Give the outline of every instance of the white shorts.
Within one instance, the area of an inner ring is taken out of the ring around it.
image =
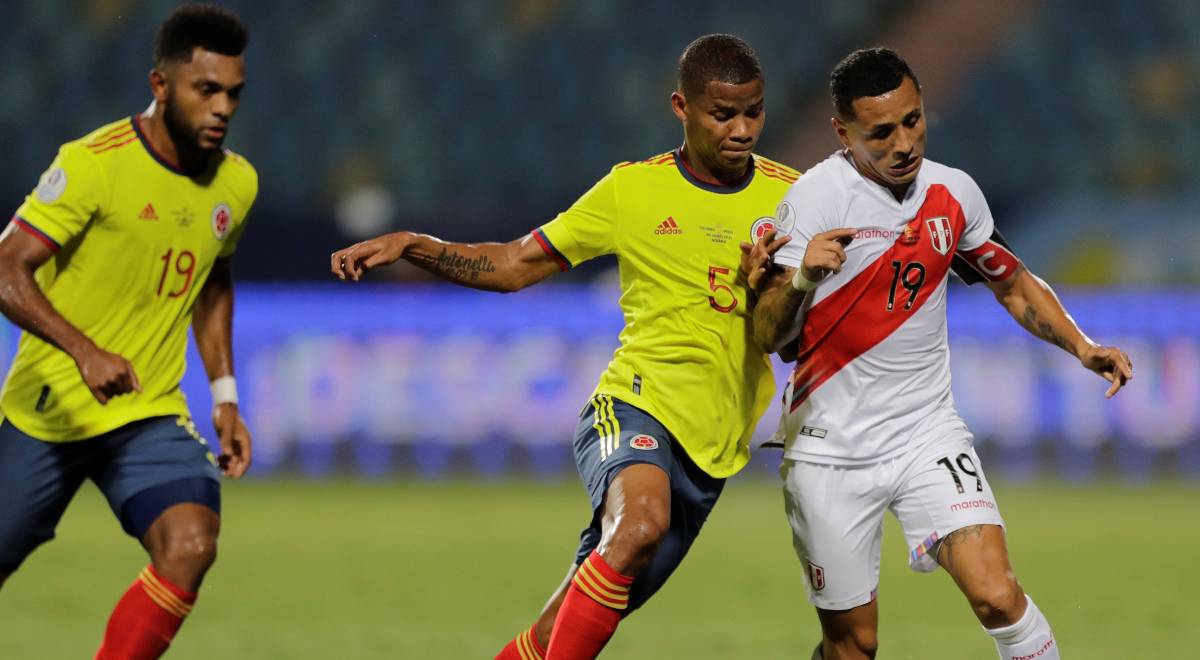
[[[989,484],[984,476],[969,433],[964,430],[924,445],[901,457],[865,466],[839,466],[784,459],[782,466],[786,512],[793,531],[793,544],[807,575],[809,599],[818,609],[847,610],[873,601],[879,579],[884,510],[890,509],[902,525],[908,543],[910,568],[924,573],[937,569],[935,550],[939,540],[956,530],[975,524],[1004,525]]]

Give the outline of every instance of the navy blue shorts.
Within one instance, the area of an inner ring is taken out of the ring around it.
[[[725,480],[712,477],[696,466],[665,427],[645,411],[607,395],[596,395],[583,410],[574,440],[574,450],[577,466],[591,501],[594,519],[581,534],[581,541],[576,557],[576,564],[581,564],[599,544],[602,534],[599,513],[610,484],[619,471],[633,464],[654,464],[669,475],[672,499],[669,529],[650,564],[638,575],[631,588],[627,614],[641,606],[664,584],[688,551],[721,493]]]
[[[53,538],[56,526],[71,499],[86,478],[96,483],[127,533],[140,539],[158,515],[174,504],[189,502],[205,505],[219,513],[219,474],[213,454],[188,418],[172,416],[140,420],[88,440],[65,442],[44,442],[22,432],[5,419],[0,427],[0,571],[13,572],[38,545]]]

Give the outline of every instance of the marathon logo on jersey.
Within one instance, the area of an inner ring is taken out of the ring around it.
[[[874,239],[890,240],[894,237],[899,237],[899,233],[883,227],[864,227],[858,229],[853,237],[853,241],[860,241]]]
[[[232,213],[230,207],[224,203],[219,203],[214,208],[211,215],[211,222],[213,233],[217,239],[223,241],[227,236],[232,224]]]
[[[758,219],[752,224],[751,231],[751,241],[756,243],[760,240],[769,232],[776,229],[775,218],[771,217],[763,217]]]
[[[46,171],[39,180],[39,183],[35,190],[35,196],[41,203],[50,204],[58,200],[64,192],[67,184],[67,177],[64,170],[60,167],[55,167]]]
[[[809,581],[813,590],[817,592],[822,591],[825,586],[824,568],[808,560],[807,564]]]
[[[630,441],[630,448],[649,451],[657,449],[659,445],[658,441],[654,437],[644,434],[640,434],[633,437]]]
[[[801,429],[799,433],[806,436],[817,438],[825,438],[828,432],[827,429],[818,428],[805,425]]]
[[[942,255],[948,254],[953,244],[953,230],[948,217],[944,216],[939,216],[925,220],[929,228],[932,245],[937,252]]]
[[[654,231],[655,235],[678,235],[683,233],[683,231],[679,226],[673,217],[670,216],[658,225]]]

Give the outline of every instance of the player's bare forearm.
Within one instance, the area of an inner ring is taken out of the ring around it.
[[[989,283],[997,299],[1022,326],[1033,335],[1057,346],[1077,357],[1081,356],[1083,349],[1096,344],[1083,333],[1074,320],[1067,312],[1049,285],[1022,266],[1015,275],[1005,281]]]
[[[1084,367],[1096,373],[1111,384],[1105,395],[1111,399],[1133,376],[1132,362],[1127,353],[1114,346],[1102,346],[1094,342],[1081,331],[1049,286],[1022,266],[1009,280],[988,283],[997,298],[1017,321],[1031,333],[1062,348],[1078,358]]]
[[[332,273],[340,279],[358,280],[365,271],[403,259],[448,281],[467,287],[500,292],[514,292],[541,281],[559,271],[558,263],[536,243],[531,235],[505,243],[451,243],[429,235],[406,232],[397,232],[356,244],[331,255]]]
[[[796,336],[796,326],[797,314],[808,293],[798,290],[791,285],[794,268],[778,268],[771,276],[771,280],[760,295],[753,310],[753,332],[755,341],[765,353],[777,353]]]
[[[53,255],[48,248],[11,224],[0,237],[0,311],[13,323],[24,330],[57,347],[76,359],[85,351],[95,347],[91,340],[62,316],[47,299],[34,277],[35,271]]]
[[[194,304],[192,325],[197,347],[210,382],[224,376],[233,375],[232,324],[234,297],[231,264],[229,259],[219,259],[215,263]]]
[[[423,269],[456,284],[491,291],[508,292],[517,291],[558,271],[557,265],[545,263],[542,269],[537,268],[538,262],[547,261],[545,253],[528,237],[507,243],[449,243],[428,235],[417,235],[405,251],[403,258]]]

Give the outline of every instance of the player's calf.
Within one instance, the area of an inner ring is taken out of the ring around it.
[[[671,497],[670,480],[663,468],[653,464],[640,463],[621,468],[613,478],[605,495],[601,519],[602,535],[598,547],[579,564],[554,626],[546,656],[548,660],[580,660],[596,658],[630,608],[630,592],[636,575],[650,564],[670,526]]]
[[[520,632],[496,655],[494,660],[544,660],[556,617],[571,586],[578,567],[572,563],[565,578],[544,606],[538,618],[531,627]]]
[[[1012,574],[997,576],[986,584],[976,585],[964,592],[978,620],[987,628],[992,628],[1010,625],[1018,621],[1025,611],[1026,603],[1024,591]]]
[[[877,626],[878,618],[877,600],[849,610],[828,610],[818,609],[818,616],[822,626],[823,639],[818,657],[824,660],[858,660],[875,658],[878,648]]]
[[[938,561],[954,580],[968,601],[980,622],[988,629],[1010,625],[1018,621],[1025,611],[1025,595],[1013,573],[1007,552],[1003,529],[999,525],[979,524],[964,527],[949,534],[939,545],[937,552]]]

